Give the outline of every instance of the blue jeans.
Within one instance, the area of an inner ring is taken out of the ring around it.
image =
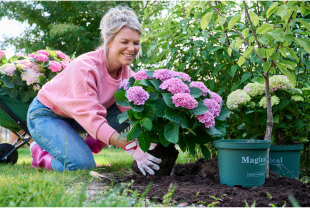
[[[27,117],[27,126],[32,137],[37,144],[53,156],[52,165],[53,170],[58,171],[63,171],[67,169],[71,171],[75,170],[92,168],[96,166],[92,152],[84,140],[79,134],[83,133],[87,133],[74,119],[68,118],[58,115],[44,105],[36,98],[35,98],[29,107]],[[120,125],[117,121],[117,117],[121,112],[115,104],[107,109],[107,121],[110,126],[120,133],[130,125],[125,122]]]

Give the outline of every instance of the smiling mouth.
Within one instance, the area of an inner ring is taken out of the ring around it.
[[[134,57],[134,54],[123,54],[124,56],[130,58]]]

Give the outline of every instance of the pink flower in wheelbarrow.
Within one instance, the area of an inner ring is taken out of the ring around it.
[[[52,72],[57,72],[62,70],[62,68],[61,64],[56,61],[49,61],[49,67],[47,68],[51,69]]]
[[[154,77],[157,79],[161,80],[163,82],[170,79],[174,77],[174,75],[173,71],[166,69],[157,69],[159,70],[155,70],[153,74],[153,78]]]
[[[141,70],[134,74],[134,76],[133,76],[135,80],[137,80],[150,79],[146,73],[147,70],[143,70],[145,69]]]
[[[198,103],[196,99],[189,94],[187,93],[178,93],[173,96],[172,97],[172,103],[174,103],[176,107],[178,107],[180,106],[184,108],[191,109],[196,108],[198,105]]]
[[[208,111],[203,114],[201,115],[195,115],[195,116],[199,121],[200,122],[204,124],[205,126],[205,128],[209,128],[215,126],[215,122],[214,117],[212,113],[213,112]]]
[[[37,54],[33,57],[38,61],[40,61],[45,62],[49,60],[48,56],[47,56],[43,54]]]
[[[141,86],[134,86],[129,88],[126,93],[128,98],[129,102],[134,101],[134,104],[137,105],[144,105],[145,101],[149,98],[149,93],[144,90]]]
[[[163,82],[159,87],[160,88],[164,90],[167,90],[173,94],[182,93],[190,93],[190,89],[189,88],[181,79],[177,78],[172,78]]]

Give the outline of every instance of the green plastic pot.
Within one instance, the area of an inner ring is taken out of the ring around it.
[[[294,178],[298,178],[299,174],[300,156],[300,152],[303,148],[303,144],[298,144],[296,145],[271,145],[270,150],[269,160],[269,164],[270,170],[272,170],[284,177]]]
[[[236,186],[248,187],[259,186],[263,185],[265,182],[266,162],[267,154],[267,150],[270,146],[270,142],[263,140],[255,140],[237,139],[232,140],[218,140],[214,141],[214,147],[217,147],[220,183],[231,187]]]

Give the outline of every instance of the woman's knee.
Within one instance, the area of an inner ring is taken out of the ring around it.
[[[88,170],[93,168],[97,166],[96,165],[95,161],[91,158],[85,159],[87,158],[83,159],[82,159],[75,162],[76,163],[71,166],[68,166],[69,170],[73,171],[78,170],[86,170],[84,169]]]

